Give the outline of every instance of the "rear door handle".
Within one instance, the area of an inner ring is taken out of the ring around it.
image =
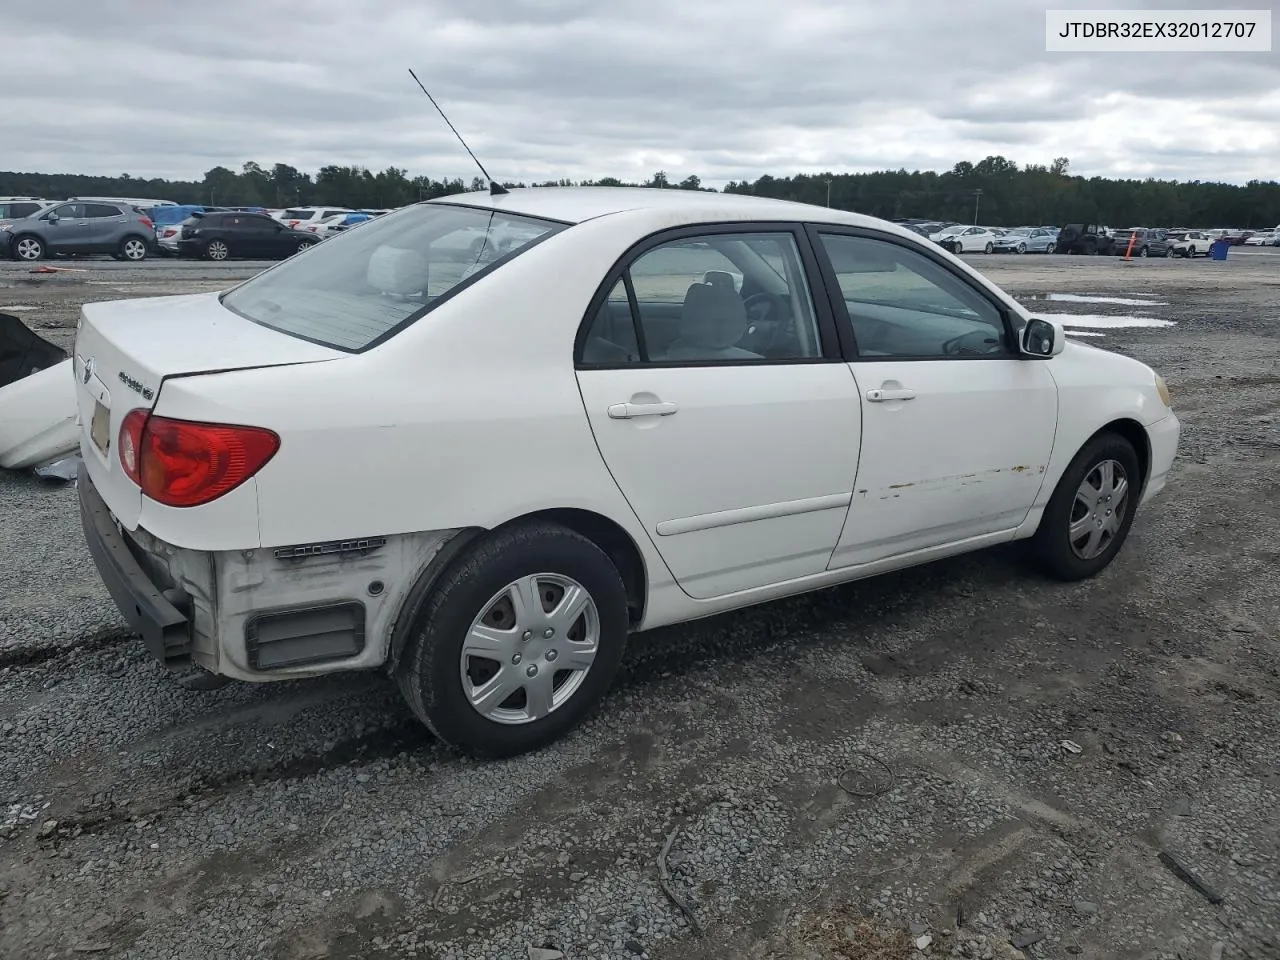
[[[626,402],[610,405],[607,410],[609,417],[613,419],[629,419],[647,416],[668,416],[678,412],[676,404],[669,402],[637,403]]]
[[[914,399],[916,395],[914,391],[906,388],[895,389],[883,388],[872,388],[865,393],[869,402],[883,402],[895,400],[909,400]]]

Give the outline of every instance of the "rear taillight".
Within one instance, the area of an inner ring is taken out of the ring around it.
[[[143,429],[148,417],[149,411],[144,408],[131,410],[125,417],[121,426],[118,445],[119,456],[122,467],[131,480],[141,485],[139,462]]]
[[[140,221],[143,225],[149,229],[154,229],[154,222],[149,218],[145,216],[140,217]]]
[[[280,437],[272,431],[248,426],[194,422],[149,415],[147,410],[134,410],[126,417],[121,429],[120,458],[126,472],[141,488],[144,495],[165,505],[177,507],[197,506],[221,497],[257,473],[280,448]]]

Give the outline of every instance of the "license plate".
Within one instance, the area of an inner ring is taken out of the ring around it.
[[[100,400],[95,400],[95,406],[90,428],[90,436],[93,443],[104,456],[108,454],[110,446],[110,410]]]

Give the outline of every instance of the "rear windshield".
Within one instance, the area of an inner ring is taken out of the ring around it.
[[[413,205],[367,222],[362,229],[342,232],[225,293],[221,303],[238,314],[265,327],[352,353],[371,347],[427,312],[435,303],[467,281],[490,271],[534,242],[563,229],[565,224],[464,206],[434,203]]]

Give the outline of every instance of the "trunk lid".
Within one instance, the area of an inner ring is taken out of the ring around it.
[[[242,318],[223,307],[214,293],[84,304],[74,348],[75,395],[81,453],[94,485],[118,521],[130,531],[136,528],[142,505],[141,489],[124,473],[116,446],[122,422],[131,409],[155,409],[165,380],[180,376],[340,359],[344,353],[268,329]]]

